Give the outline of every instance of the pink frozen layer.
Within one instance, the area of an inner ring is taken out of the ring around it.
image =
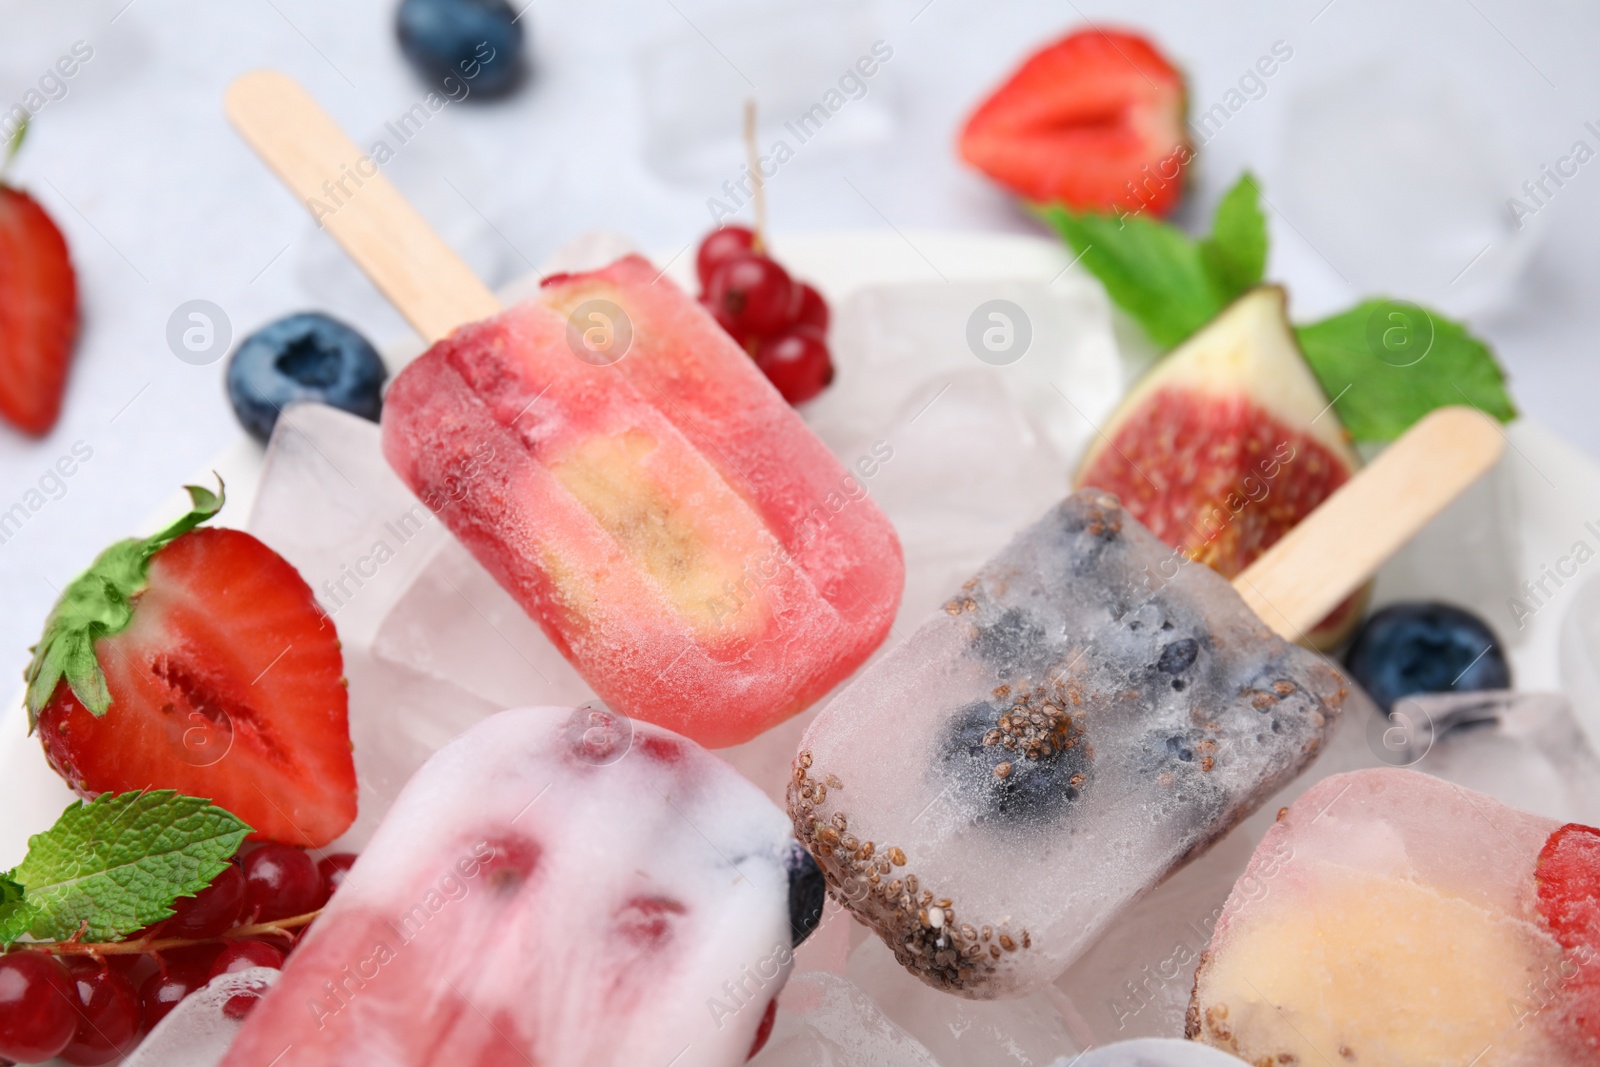
[[[896,612],[903,583],[903,557],[893,530],[858,478],[832,455],[711,316],[640,257],[627,257],[597,272],[551,278],[540,295],[490,320],[462,327],[400,373],[387,394],[383,419],[383,449],[395,470],[514,597],[610,706],[716,747],[743,742],[810,704],[853,671],[881,642]],[[583,331],[608,325],[588,313],[598,308],[610,321],[612,353],[632,337],[616,362],[579,358]]]

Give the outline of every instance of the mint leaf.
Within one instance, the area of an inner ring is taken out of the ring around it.
[[[1138,216],[1113,217],[1088,213],[1078,214],[1059,206],[1050,206],[1042,212],[1086,266],[1103,284],[1112,300],[1162,346],[1176,346],[1216,315],[1225,303],[1210,275],[1196,242],[1171,226]]]
[[[209,886],[252,828],[208,800],[164,790],[102,795],[91,803],[70,805],[50,830],[30,838],[28,855],[5,879],[23,889],[21,899],[0,907],[0,944],[9,945],[25,933],[39,940],[65,940],[84,928],[85,940],[104,941],[119,939],[172,914],[171,903]]]
[[[220,477],[217,494],[199,486],[186,486],[192,501],[191,511],[151,538],[119,541],[103,551],[86,572],[68,584],[46,622],[44,633],[25,672],[30,731],[36,726],[38,714],[51,698],[61,678],[65,678],[75,696],[96,718],[104,715],[113,701],[95,654],[95,641],[119,633],[132,620],[132,600],[145,586],[150,558],[161,548],[214,516],[224,504],[225,490]]]
[[[1505,388],[1505,377],[1488,347],[1461,324],[1412,303],[1395,300],[1369,300],[1339,315],[1296,329],[1304,355],[1327,395],[1335,398],[1336,414],[1357,441],[1384,442],[1395,439],[1422,416],[1441,406],[1470,405],[1504,422],[1517,415]]]
[[[1253,176],[1247,171],[1221,200],[1214,216],[1211,236],[1199,243],[1200,256],[1214,286],[1224,305],[1263,281],[1268,247],[1266,220],[1259,206],[1259,189]]]

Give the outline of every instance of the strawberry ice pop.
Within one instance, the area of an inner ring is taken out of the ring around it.
[[[678,1062],[716,1067],[744,1063],[792,966],[792,949],[820,917],[823,881],[791,837],[782,812],[728,765],[681,737],[595,709],[534,708],[503,712],[477,725],[439,751],[411,780],[268,996],[254,1010],[223,1067],[425,1067],[494,1067],[525,1063],[571,1067]]]
[[[903,966],[931,985],[977,999],[1038,990],[1065,969],[1123,906],[1237,823],[1310,761],[1333,730],[1345,692],[1340,678],[1321,658],[1276,638],[1220,575],[1201,565],[1168,567],[1175,554],[1098,489],[1072,495],[1011,543],[905,642],[868,670],[824,709],[805,734],[788,793],[796,833],[818,859],[836,895],[885,940]]]
[[[740,743],[806,706],[853,671],[882,640],[898,606],[904,571],[898,540],[856,475],[832,456],[712,318],[643,259],[629,256],[598,272],[553,277],[537,298],[452,334],[400,374],[385,397],[383,447],[394,469],[519,602],[608,704],[716,747]]]
[[[1269,830],[1226,904],[1197,974],[1187,1035],[1256,1063],[1348,1063],[1408,1067],[1457,1064],[1481,1067],[1600,1064],[1600,830],[1529,814],[1437,778],[1409,771],[1380,769],[1333,776],[1307,790]]]

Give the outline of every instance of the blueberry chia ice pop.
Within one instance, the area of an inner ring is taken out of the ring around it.
[[[587,1067],[678,1061],[719,1067],[743,1063],[770,1022],[774,1001],[792,966],[792,950],[819,920],[824,890],[817,868],[793,840],[781,810],[729,766],[680,736],[592,709],[536,708],[503,712],[479,724],[438,752],[412,779],[268,996],[255,1008],[224,1062],[225,1067],[425,1067],[484,1067],[526,1063]]]
[[[1203,566],[1170,567],[1174,553],[1122,510],[1116,498],[1093,489],[1077,492],[1020,535],[911,637],[839,694],[807,730],[794,769],[788,797],[796,831],[820,864],[834,893],[890,945],[902,965],[927,983],[976,999],[1021,994],[1040,988],[1061,973],[1122,907],[1236,824],[1307,765],[1331,734],[1345,694],[1343,679],[1321,657],[1280,640],[1244,603],[1224,579]]]

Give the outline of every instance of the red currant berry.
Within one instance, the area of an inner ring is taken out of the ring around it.
[[[140,999],[143,1017],[146,1026],[153,1029],[186,997],[205,986],[209,980],[210,958],[177,960],[165,960],[163,968],[146,979],[140,989]]]
[[[746,254],[725,260],[715,268],[707,285],[706,298],[720,320],[733,325],[733,336],[762,338],[780,331],[791,324],[795,306],[792,281],[782,267],[768,257]]]
[[[281,969],[284,961],[284,953],[275,946],[259,940],[239,940],[226,946],[213,962],[210,972],[211,978],[256,967]]]
[[[357,859],[355,854],[346,853],[330,854],[317,863],[317,870],[323,880],[325,896],[324,904],[343,883],[348,872]]]
[[[321,901],[323,892],[322,881],[314,862],[305,851],[288,845],[268,843],[251,852],[244,860],[246,887],[246,912],[254,915],[257,923],[299,915],[316,909]]]
[[[115,971],[89,960],[81,960],[68,965],[68,969],[76,989],[79,1018],[74,1037],[59,1055],[68,1063],[85,1067],[107,1063],[131,1050],[141,1026],[141,1012],[137,993],[127,979]]]
[[[756,364],[790,404],[800,404],[816,396],[833,380],[834,370],[828,347],[821,332],[812,326],[796,326],[788,331],[761,341],[755,355]]]
[[[808,284],[802,283],[797,286],[798,292],[798,309],[794,317],[795,324],[812,326],[825,333],[830,323],[830,311],[826,302],[818,290]]]
[[[237,924],[245,898],[246,884],[243,872],[236,864],[229,863],[216,877],[210,885],[192,897],[181,898],[174,902],[174,915],[165,922],[162,936],[196,939],[215,937]]]
[[[73,1038],[78,1025],[77,994],[65,967],[53,956],[25,949],[0,956],[0,1057],[27,1063],[43,1062],[59,1054]]]
[[[750,229],[736,225],[723,227],[713,231],[704,238],[699,248],[696,259],[697,276],[703,291],[708,286],[710,277],[716,267],[725,260],[734,256],[749,253],[753,250],[755,235]]]

